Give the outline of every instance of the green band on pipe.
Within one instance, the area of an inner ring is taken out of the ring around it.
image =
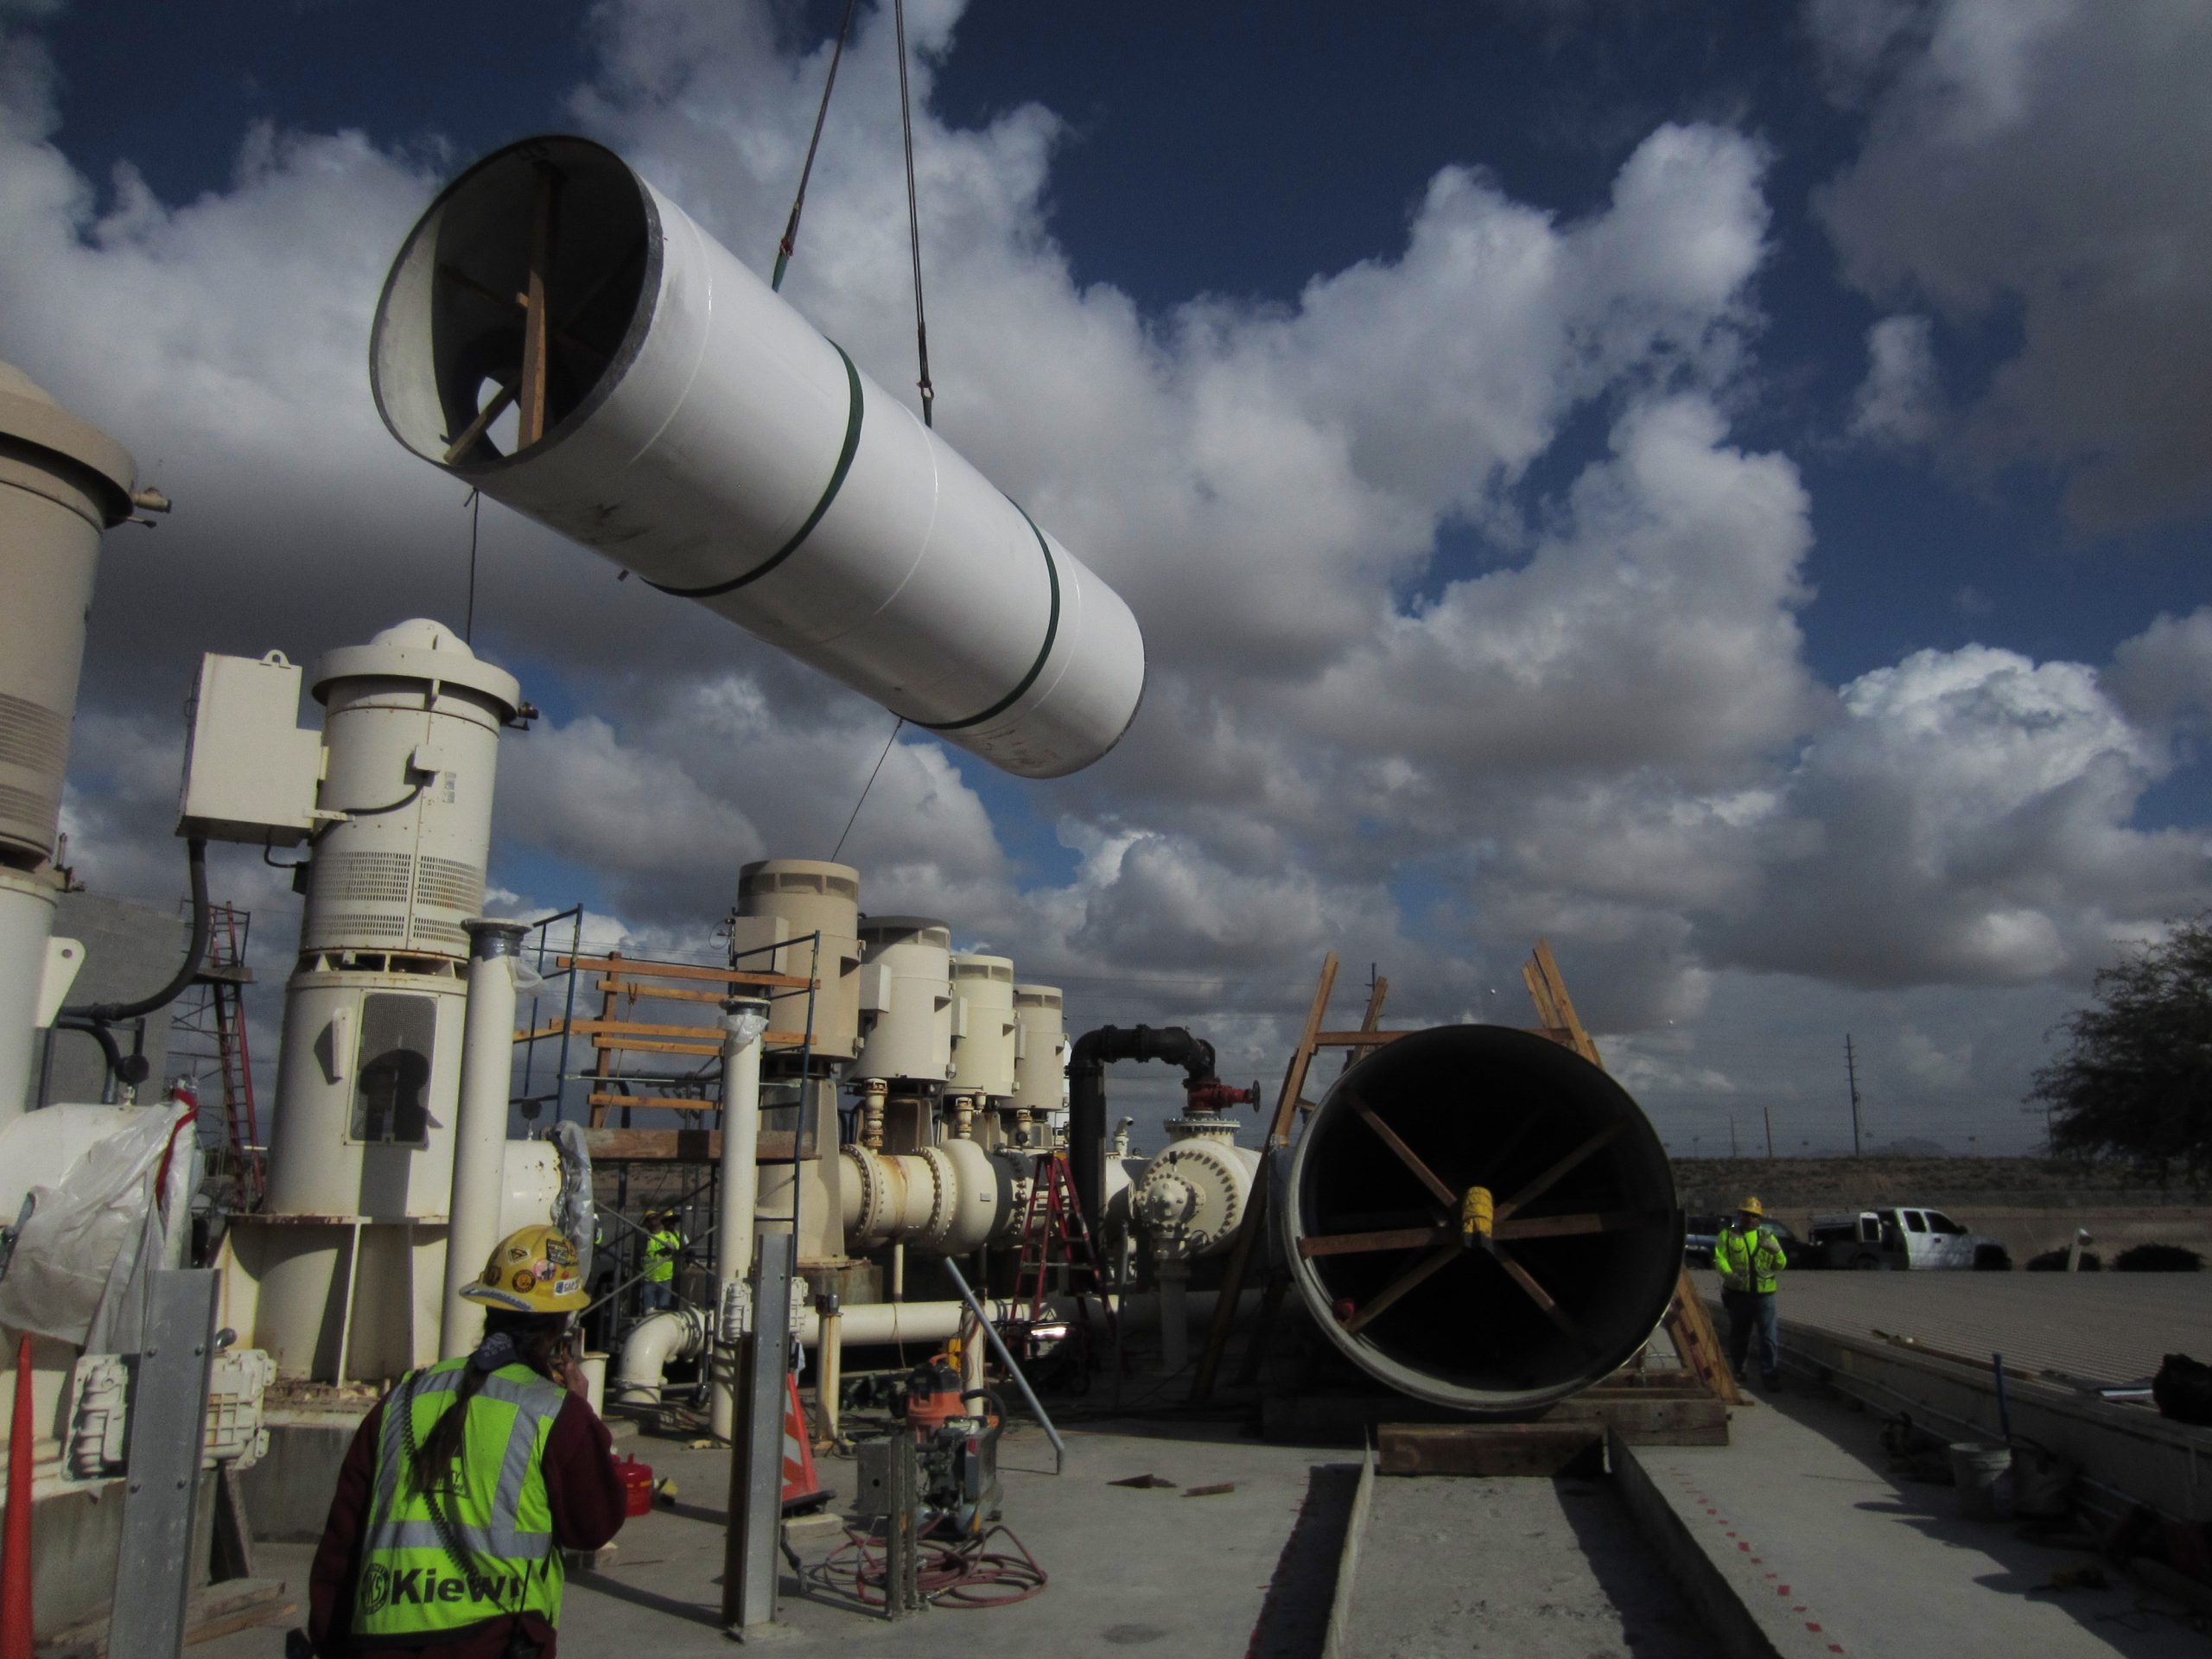
[[[843,364],[849,383],[849,417],[842,448],[824,491],[807,518],[781,548],[755,568],[736,577],[703,587],[679,588],[648,582],[658,590],[675,596],[699,599],[718,596],[734,591],[769,574],[794,552],[811,533],[840,492],[856,452],[863,422],[864,403],[861,380],[853,361],[842,347],[830,341]]]
[[[1035,537],[1044,557],[1050,588],[1050,609],[1044,642],[1033,664],[1017,684],[1002,699],[980,713],[959,721],[938,723],[911,721],[933,732],[955,732],[976,726],[1000,715],[1027,692],[1039,676],[1054,646],[1061,610],[1061,590],[1057,568],[1046,537],[1024,510],[1009,498],[1009,503],[1020,512]]]

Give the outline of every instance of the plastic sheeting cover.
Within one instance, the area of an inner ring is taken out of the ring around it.
[[[563,1120],[553,1127],[549,1138],[554,1142],[561,1159],[561,1187],[552,1223],[575,1243],[580,1260],[580,1279],[589,1284],[597,1228],[590,1156],[581,1125]]]
[[[176,1131],[191,1109],[179,1105],[163,1108],[117,1108],[118,1128],[84,1154],[55,1187],[34,1187],[35,1210],[22,1230],[0,1290],[0,1324],[95,1351],[130,1353],[138,1351],[147,1274],[165,1259],[168,1236],[163,1214],[181,1215],[194,1177],[190,1138]],[[173,1136],[179,1141],[178,1154],[170,1159],[165,1204],[156,1204],[155,1182]]]

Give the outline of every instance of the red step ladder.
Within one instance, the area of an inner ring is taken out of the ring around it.
[[[1087,1301],[1094,1296],[1098,1301],[1110,1347],[1118,1350],[1118,1317],[1086,1218],[1075,1194],[1069,1156],[1064,1150],[1039,1154],[1032,1183],[1012,1300],[1019,1307],[1026,1306],[1015,1332],[1025,1360],[1035,1357],[1036,1344],[1031,1334],[1042,1319],[1056,1265],[1061,1269],[1065,1293],[1076,1301],[1068,1330],[1087,1372],[1090,1368],[1090,1338]]]

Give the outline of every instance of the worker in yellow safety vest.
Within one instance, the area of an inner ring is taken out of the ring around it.
[[[1712,1259],[1723,1281],[1723,1305],[1730,1318],[1729,1347],[1732,1367],[1738,1381],[1743,1380],[1751,1340],[1758,1337],[1763,1386],[1770,1392],[1781,1389],[1780,1347],[1776,1294],[1780,1275],[1787,1265],[1786,1249],[1774,1230],[1764,1223],[1763,1205],[1756,1195],[1745,1198],[1733,1225],[1723,1227],[1715,1238]]]
[[[662,1309],[674,1306],[674,1278],[677,1259],[688,1243],[675,1224],[674,1213],[664,1211],[647,1216],[648,1224],[652,1229],[647,1237],[643,1302],[647,1308]]]
[[[596,1550],[622,1526],[626,1499],[607,1427],[586,1402],[584,1377],[573,1353],[573,1319],[588,1301],[574,1242],[550,1226],[531,1226],[501,1241],[479,1278],[460,1294],[486,1307],[483,1339],[473,1354],[406,1373],[364,1421],[348,1452],[310,1576],[309,1647],[321,1659],[384,1653],[441,1659],[553,1659],[563,1595],[563,1548]]]

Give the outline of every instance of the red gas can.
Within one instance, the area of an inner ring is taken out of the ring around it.
[[[637,1461],[634,1457],[625,1456],[617,1465],[625,1495],[625,1514],[631,1518],[650,1513],[652,1507],[655,1481],[652,1468]]]

